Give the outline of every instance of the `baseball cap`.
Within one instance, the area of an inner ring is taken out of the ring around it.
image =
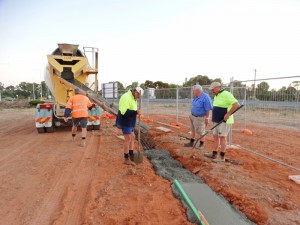
[[[144,92],[144,90],[140,87],[139,86],[134,89],[141,95],[139,96],[143,96]]]
[[[81,92],[79,88],[75,88],[75,94],[80,94],[80,92]]]
[[[221,83],[217,82],[212,82],[209,88],[211,90],[215,88],[216,87],[220,87],[221,85]]]

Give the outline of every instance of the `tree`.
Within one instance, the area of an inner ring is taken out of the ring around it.
[[[298,99],[297,93],[297,89],[294,87],[291,86],[291,85],[287,88],[286,93],[286,95],[285,100],[288,101],[294,101]]]
[[[242,82],[237,80],[233,81],[233,87],[246,87],[246,84],[242,84]]]
[[[117,80],[118,85],[118,89],[123,90],[125,89],[124,85],[120,82],[118,81]]]
[[[32,92],[32,84],[25,82],[21,82],[20,84],[16,86],[16,90],[15,91],[18,96],[19,99],[24,99],[30,97]],[[30,89],[31,87],[31,91]]]
[[[0,91],[2,92],[4,89],[5,88],[3,83],[1,81],[0,84]]]
[[[209,85],[213,82],[215,81],[218,82],[222,83],[221,79],[219,78],[215,79],[211,79],[209,78],[205,75],[198,75],[195,77],[193,77],[188,80],[188,81],[183,84],[183,87],[190,87],[198,83],[198,84],[203,85]]]
[[[270,86],[269,85],[268,83],[264,81],[265,82],[262,82],[257,85],[257,89],[263,92],[267,92],[268,91]]]
[[[4,89],[3,93],[3,97],[8,97],[15,98],[15,87],[11,85],[9,86],[8,86]]]
[[[144,88],[155,88],[154,82],[149,80],[146,80],[144,84]]]
[[[294,81],[289,85],[291,86],[295,88],[297,89],[295,90],[299,90],[300,86],[300,81]]]
[[[157,81],[153,83],[155,84],[154,85],[156,89],[169,88],[169,84],[161,81]]]
[[[48,98],[48,95],[47,97],[48,94],[48,90],[47,92],[48,88],[45,81],[43,81],[41,82],[42,92],[42,97],[44,97]]]
[[[262,82],[257,85],[257,89],[256,96],[259,100],[270,100],[271,96],[271,93],[268,91],[270,86],[269,85],[267,82],[264,81]]]
[[[137,87],[138,86],[138,82],[132,82],[132,84],[127,86],[126,89],[128,90],[129,89],[133,89]]]

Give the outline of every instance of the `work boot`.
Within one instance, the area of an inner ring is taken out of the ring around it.
[[[204,142],[200,142],[198,149],[201,150],[205,149],[204,148]]]
[[[190,141],[190,142],[184,144],[184,147],[193,147],[194,143],[194,141]]]
[[[132,161],[134,161],[134,155],[129,155],[129,159]]]
[[[84,138],[81,142],[80,146],[83,147],[87,146],[86,145],[86,140]]]
[[[216,163],[223,162],[227,161],[225,159],[225,157],[219,157],[212,160],[212,161]]]
[[[131,162],[130,158],[125,158],[124,160],[124,164],[129,165],[135,166],[136,165],[132,160]]]
[[[206,153],[203,155],[209,158],[216,159],[217,157],[217,152],[215,151],[210,152],[212,153]]]
[[[129,157],[131,161],[134,161],[134,151],[133,150],[129,150]]]

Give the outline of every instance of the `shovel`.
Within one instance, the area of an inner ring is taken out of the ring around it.
[[[134,153],[134,161],[137,165],[138,164],[143,162],[143,152],[140,152],[140,144],[141,128],[141,119],[139,114],[138,119],[138,151]],[[142,97],[140,94],[139,103],[139,111],[141,108],[142,101]]]

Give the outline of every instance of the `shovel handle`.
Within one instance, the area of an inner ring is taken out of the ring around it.
[[[140,119],[141,115],[139,115],[138,118],[138,152],[140,152],[140,143],[141,129],[140,124],[141,126],[141,117]],[[139,107],[138,105],[139,110],[141,109],[142,99],[141,95],[140,94],[139,101]]]

